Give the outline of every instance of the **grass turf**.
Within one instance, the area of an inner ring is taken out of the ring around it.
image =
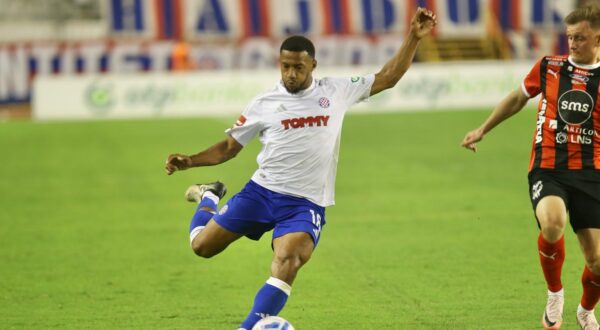
[[[258,243],[243,238],[213,260],[197,259],[189,249],[187,226],[195,207],[183,201],[183,192],[189,184],[219,179],[227,183],[232,194],[240,190],[256,168],[257,142],[247,147],[236,158],[220,166],[194,169],[167,177],[163,170],[164,159],[171,152],[194,153],[223,138],[223,132],[236,118],[127,121],[39,123],[24,121],[0,123],[0,149],[2,156],[0,176],[0,307],[0,324],[7,329],[36,328],[235,329],[250,308],[255,293],[268,276],[271,256],[269,233]],[[281,314],[299,329],[538,329],[545,300],[545,287],[536,252],[537,229],[528,199],[526,176],[535,112],[526,109],[488,135],[476,155],[458,147],[467,130],[476,127],[489,112],[471,111],[347,115],[343,133],[336,193],[337,205],[328,209],[322,240],[311,261],[300,272],[287,305]],[[573,233],[567,233],[567,255],[563,275],[567,299],[563,329],[575,329],[574,314],[581,292],[579,277],[584,264]]]

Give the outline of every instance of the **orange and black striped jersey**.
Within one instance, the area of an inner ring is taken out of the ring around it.
[[[593,65],[576,65],[568,56],[547,56],[538,61],[523,81],[523,91],[528,97],[533,97],[541,93],[541,98],[538,105],[537,120],[530,161],[529,171],[537,168],[548,169],[567,170],[590,169],[600,170],[600,107],[599,102],[600,62]]]

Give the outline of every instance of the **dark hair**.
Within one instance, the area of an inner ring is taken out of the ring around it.
[[[600,29],[600,8],[596,5],[589,5],[589,6],[578,8],[565,17],[564,21],[567,25],[571,25],[576,24],[583,21],[588,21],[593,29]]]
[[[284,50],[296,52],[301,52],[306,51],[313,59],[315,56],[315,48],[312,42],[308,39],[302,36],[296,35],[295,36],[291,36],[284,40],[280,48],[280,53]]]

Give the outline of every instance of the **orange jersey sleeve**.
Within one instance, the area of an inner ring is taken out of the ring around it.
[[[537,96],[541,91],[541,82],[540,71],[542,59],[539,59],[535,64],[527,75],[523,81],[523,91],[527,96],[531,98]]]

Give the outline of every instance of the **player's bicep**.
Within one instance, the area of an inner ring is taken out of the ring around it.
[[[384,80],[384,75],[380,73],[376,73],[378,74],[375,74],[374,81],[370,91],[370,96],[372,96],[388,88],[388,82],[385,78]]]
[[[519,110],[523,108],[527,103],[529,101],[530,97],[522,88],[517,88],[519,89],[514,90],[512,94],[513,94],[513,98],[515,106],[515,107],[519,108]]]
[[[525,94],[521,88],[517,88],[508,94],[500,103],[497,108],[497,111],[502,114],[503,120],[522,110],[528,101],[529,100],[529,96]]]
[[[229,156],[233,157],[239,153],[243,148],[244,146],[234,138],[232,136],[228,136],[226,140],[226,152]]]

